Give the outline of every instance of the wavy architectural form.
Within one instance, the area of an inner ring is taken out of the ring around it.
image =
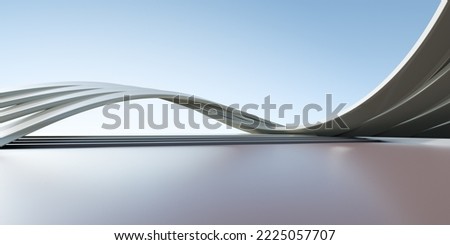
[[[402,62],[382,84],[337,120],[333,120],[317,126],[319,130],[309,132],[303,129],[297,130],[296,133],[301,133],[334,136],[378,136],[401,137],[450,137],[449,123],[450,115],[449,105],[450,101],[450,32],[450,10],[447,1],[442,1],[426,29],[413,48]],[[342,129],[336,126],[340,119],[348,124],[348,129]],[[324,127],[329,126],[330,130]]]
[[[190,95],[169,91],[106,83],[70,82],[41,85],[0,93],[0,147],[55,122],[87,110],[109,104],[123,101],[124,96],[130,96],[130,100],[149,98],[157,98],[172,102],[200,112],[209,117],[236,128],[254,134],[296,134],[326,136],[344,136],[348,137],[367,136],[412,137],[429,137],[446,138],[450,137],[450,12],[447,1],[442,1],[432,20],[423,34],[409,54],[393,73],[376,89],[363,100],[341,116],[324,123],[312,127],[287,130],[283,126],[244,112],[198,97],[193,101],[189,99]],[[341,119],[349,128],[341,128]]]
[[[0,129],[0,146],[4,145],[21,137],[60,120],[91,109],[113,103],[121,102],[127,97],[131,100],[150,98],[163,99],[200,112],[211,118],[215,119],[230,126],[252,133],[265,133],[271,131],[281,126],[248,113],[198,97],[193,100],[191,95],[168,91],[106,83],[80,82],[64,82],[25,88],[18,90],[0,93],[0,108],[4,108],[0,112],[0,123],[5,124]]]

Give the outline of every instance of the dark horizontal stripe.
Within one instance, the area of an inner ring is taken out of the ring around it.
[[[115,146],[119,147],[130,146],[175,146],[198,145],[228,145],[233,144],[237,145],[244,144],[288,144],[311,143],[330,143],[353,142],[371,142],[375,141],[362,138],[325,137],[289,135],[213,135],[203,136],[193,135],[191,136],[31,136],[23,137],[4,146],[5,149],[32,148],[64,148],[71,147],[75,148],[80,147],[108,147]]]

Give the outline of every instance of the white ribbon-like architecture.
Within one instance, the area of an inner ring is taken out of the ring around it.
[[[366,136],[450,138],[450,11],[447,2],[443,0],[429,25],[410,53],[389,78],[363,100],[341,116],[324,123],[312,127],[287,130],[282,126],[255,116],[215,102],[196,97],[194,102],[190,95],[168,91],[107,83],[67,82],[41,85],[0,93],[0,147],[60,120],[94,108],[123,101],[125,96],[131,100],[150,98],[157,98],[172,102],[200,112],[209,117],[241,130],[255,134],[295,134],[325,136],[340,136],[351,137]],[[348,127],[341,127],[343,121]]]

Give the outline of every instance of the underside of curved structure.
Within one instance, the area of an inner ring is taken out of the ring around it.
[[[0,147],[60,120],[94,108],[123,101],[125,96],[131,100],[149,98],[157,98],[172,102],[200,112],[209,117],[236,128],[254,134],[301,134],[305,135],[354,137],[363,136],[450,138],[450,11],[447,2],[442,2],[424,34],[410,54],[388,80],[375,90],[364,100],[338,118],[311,127],[288,130],[282,126],[242,111],[208,100],[196,97],[194,102],[190,95],[169,91],[106,83],[76,82],[66,82],[41,85],[0,93]],[[348,126],[343,128],[341,122]]]
[[[6,92],[0,94],[0,108],[4,108],[0,112],[0,123],[5,124],[0,129],[0,146],[10,142],[37,130],[63,119],[88,110],[113,103],[122,102],[126,99],[131,100],[154,98],[166,100],[200,112],[211,118],[215,119],[230,126],[252,133],[268,133],[281,126],[248,113],[204,99],[185,94],[175,92],[106,83],[86,82],[64,82],[37,86]]]

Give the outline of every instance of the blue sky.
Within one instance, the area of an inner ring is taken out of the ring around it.
[[[226,0],[103,1],[0,1],[0,89],[39,83],[62,81],[95,81],[119,83],[190,93],[225,104],[240,103],[262,103],[265,96],[270,95],[273,102],[294,104],[294,108],[300,108],[309,103],[325,104],[325,93],[332,93],[335,103],[355,103],[376,87],[402,60],[417,40],[427,25],[439,4],[437,0],[393,1],[308,1]],[[94,130],[100,128],[100,109],[84,115],[94,117],[89,127]],[[81,115],[68,121],[72,125],[82,119]]]

